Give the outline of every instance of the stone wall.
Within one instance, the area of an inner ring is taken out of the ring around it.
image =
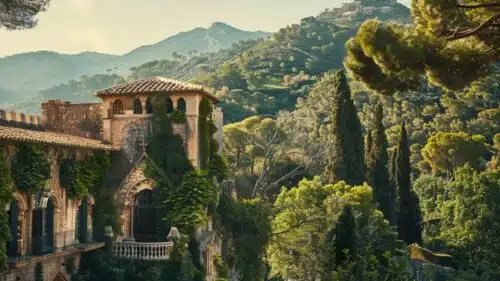
[[[12,111],[8,112],[4,110],[0,110],[0,126],[4,126],[21,128],[37,130],[44,130],[44,125],[40,116],[31,115],[23,113],[15,112]]]
[[[73,104],[59,100],[49,100],[48,102],[42,103],[42,118],[45,125],[48,130],[67,134],[96,139],[101,139],[102,113],[102,105],[99,103]]]
[[[36,194],[28,194],[15,188],[14,198],[17,202],[18,212],[19,233],[17,237],[18,252],[18,257],[9,257],[9,270],[4,272],[0,272],[0,280],[33,281],[37,262],[42,262],[44,269],[44,280],[51,281],[55,279],[58,274],[64,277],[63,279],[68,277],[64,271],[64,264],[66,259],[70,257],[75,257],[77,266],[79,261],[80,252],[96,247],[97,243],[89,243],[83,244],[79,242],[76,236],[76,220],[78,209],[82,205],[82,200],[74,200],[68,197],[65,189],[60,183],[59,173],[60,169],[60,162],[57,155],[65,155],[70,152],[59,148],[58,149],[48,150],[47,155],[51,163],[51,176],[46,186],[50,191],[44,194],[44,197],[50,199],[54,205],[54,252],[44,255],[34,255],[32,238],[33,228],[33,213],[35,208],[46,208],[46,205],[40,204],[42,200],[38,199]],[[88,207],[88,220],[87,229],[88,233],[92,233],[92,224],[91,215],[94,202],[93,198],[89,194]],[[13,159],[15,154],[15,148],[13,144],[6,144],[5,147],[8,154],[8,159]],[[10,160],[6,163],[11,166]]]

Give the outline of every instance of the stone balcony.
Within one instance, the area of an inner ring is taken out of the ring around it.
[[[154,261],[168,260],[170,257],[170,252],[174,245],[174,242],[156,242],[148,243],[128,241],[124,241],[120,242],[112,242],[111,249],[112,255],[117,258],[129,259],[133,260]]]

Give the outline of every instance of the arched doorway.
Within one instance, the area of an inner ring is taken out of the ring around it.
[[[89,242],[88,227],[88,198],[86,195],[82,200],[81,204],[78,209],[77,214],[77,216],[75,228],[75,234],[78,241],[83,244]]]
[[[149,242],[154,240],[155,232],[155,225],[156,215],[155,208],[153,202],[153,192],[150,190],[142,190],[137,194],[134,207],[133,229],[134,233],[134,238],[139,242]]]
[[[16,200],[12,200],[10,206],[8,213],[9,223],[11,239],[7,243],[7,249],[9,257],[18,257],[21,249],[18,249],[18,240],[21,239],[19,216],[19,204]]]
[[[32,231],[33,254],[39,255],[48,253],[53,252],[54,248],[54,209],[55,205],[52,199],[48,199],[47,203],[46,208],[38,208],[33,210]]]

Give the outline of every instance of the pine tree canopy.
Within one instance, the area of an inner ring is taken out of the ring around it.
[[[500,57],[500,2],[492,0],[444,0],[440,1],[432,0],[411,0],[411,8],[414,21],[414,26],[407,26],[396,23],[384,23],[376,19],[365,21],[359,29],[355,37],[347,42],[346,46],[348,54],[344,64],[351,76],[377,92],[389,95],[397,91],[402,91],[420,88],[426,79],[432,85],[438,85],[450,90],[458,90],[468,86],[472,82],[490,74]]]
[[[22,29],[33,28],[37,23],[36,15],[41,12],[45,11],[50,1],[51,0],[0,0],[0,28],[5,28],[8,30],[17,30]]]

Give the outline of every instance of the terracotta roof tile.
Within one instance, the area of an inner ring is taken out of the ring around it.
[[[0,126],[0,140],[4,140],[19,141],[49,144],[71,147],[110,151],[119,151],[121,148],[109,145],[103,144],[99,141],[70,135],[44,131],[37,131],[18,128],[10,127]]]
[[[179,92],[198,92],[213,100],[217,101],[217,98],[206,90],[202,86],[194,84],[171,79],[159,76],[157,76],[139,80],[138,80],[116,85],[112,87],[100,90],[95,93],[96,96],[119,95],[138,94],[170,93]]]

